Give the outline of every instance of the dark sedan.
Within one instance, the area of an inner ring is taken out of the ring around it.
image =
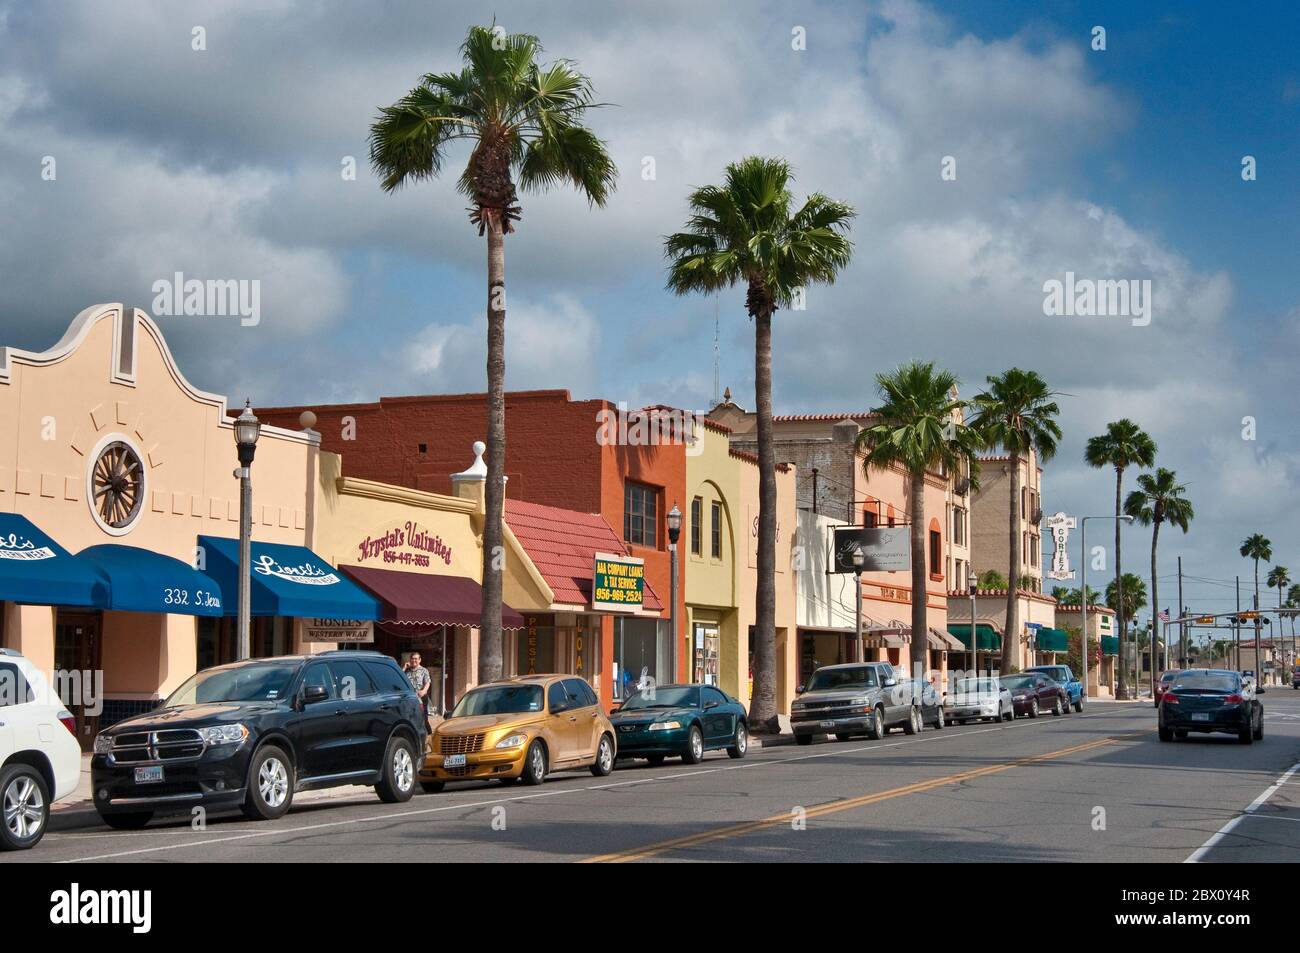
[[[1189,732],[1234,734],[1243,745],[1263,738],[1263,706],[1239,673],[1230,670],[1207,670],[1180,671],[1163,694],[1158,712],[1158,735],[1161,742],[1186,738]]]
[[[746,711],[740,703],[713,686],[694,684],[654,686],[631,696],[609,717],[617,734],[618,759],[645,758],[653,765],[661,764],[667,757],[680,756],[687,764],[699,763],[707,750],[726,749],[731,758],[744,758],[748,745]]]
[[[1050,711],[1055,717],[1069,712],[1068,692],[1060,683],[1040,673],[1027,672],[1019,674],[1004,676],[1000,679],[1002,685],[1008,689],[1012,697],[1013,710],[1016,717],[1025,716],[1036,718],[1042,711]]]

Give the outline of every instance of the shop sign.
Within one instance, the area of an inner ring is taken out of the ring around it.
[[[337,643],[370,643],[374,641],[373,622],[364,620],[305,618],[303,622],[303,641],[310,643],[332,642]]]
[[[596,552],[594,560],[592,608],[597,611],[635,611],[642,608],[644,589],[644,561],[640,558]]]
[[[1075,574],[1069,563],[1067,544],[1070,530],[1076,527],[1077,520],[1063,512],[1057,512],[1043,521],[1043,525],[1053,536],[1055,548],[1048,577],[1055,580],[1064,580],[1073,579]]]
[[[6,536],[0,536],[0,558],[12,560],[41,560],[54,558],[56,554],[48,547],[44,546],[37,547],[31,540],[16,533],[11,533]]]
[[[303,585],[325,586],[339,583],[341,578],[326,567],[308,562],[293,566],[282,565],[273,556],[264,553],[254,559],[253,571],[261,575],[273,576],[282,580]]]
[[[378,559],[385,563],[420,568],[428,568],[434,558],[449,566],[452,560],[452,548],[437,535],[423,528],[415,521],[411,520],[377,536],[368,536],[357,545],[360,563]]]
[[[908,571],[911,567],[910,526],[881,527],[841,526],[834,529],[833,555],[834,559],[834,571],[838,573],[854,573],[853,557],[854,549],[861,548],[865,557],[863,572]]]

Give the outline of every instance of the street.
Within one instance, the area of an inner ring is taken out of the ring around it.
[[[396,806],[382,805],[368,789],[356,789],[356,797],[302,806],[277,822],[251,823],[236,815],[212,818],[204,831],[191,830],[188,818],[155,824],[140,832],[113,832],[105,828],[50,833],[36,850],[6,857],[6,862],[362,862],[695,861],[1182,862],[1196,854],[1199,862],[1300,860],[1300,803],[1293,783],[1270,790],[1300,758],[1300,692],[1274,687],[1265,694],[1265,738],[1248,747],[1225,734],[1160,744],[1150,703],[1094,703],[1081,714],[932,730],[910,737],[896,731],[884,740],[757,748],[739,762],[716,752],[698,766],[623,764],[610,778],[597,780],[585,772],[555,775],[539,789],[467,783]]]

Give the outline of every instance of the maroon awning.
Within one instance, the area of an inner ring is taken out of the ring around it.
[[[453,625],[478,627],[481,617],[482,588],[479,583],[467,577],[434,575],[366,567],[342,566],[341,571],[376,597],[381,605],[381,624],[405,626]],[[502,603],[502,626],[507,629],[523,629],[525,624],[522,614]]]

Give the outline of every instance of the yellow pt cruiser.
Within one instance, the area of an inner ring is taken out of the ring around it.
[[[570,675],[530,675],[489,683],[466,692],[447,719],[437,726],[418,775],[425,792],[441,792],[447,781],[496,779],[507,785],[521,781],[532,786],[542,783],[550,771],[587,767],[599,778],[611,774],[616,756],[615,732],[592,688],[584,679]]]

